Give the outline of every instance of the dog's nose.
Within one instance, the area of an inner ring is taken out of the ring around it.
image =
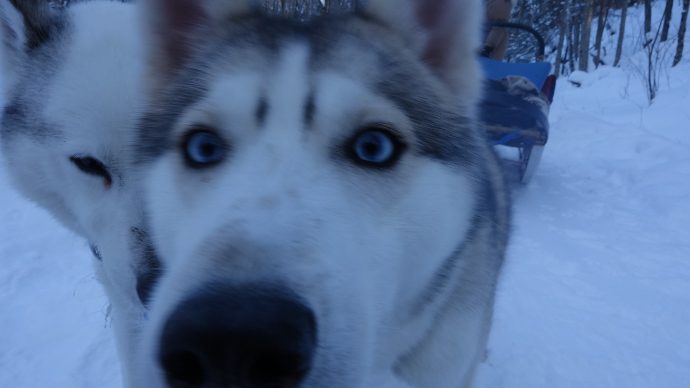
[[[168,384],[171,388],[184,387],[263,387],[296,388],[309,371],[316,346],[317,337],[314,313],[292,293],[275,288],[257,287],[237,287],[222,285],[212,285],[176,306],[164,326],[159,351],[159,361],[165,373]]]

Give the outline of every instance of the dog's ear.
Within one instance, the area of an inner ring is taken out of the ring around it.
[[[480,75],[475,56],[480,43],[480,34],[483,17],[481,0],[363,0],[360,5],[361,11],[387,24],[407,39],[418,51],[421,59],[455,92],[465,95],[469,92],[479,92],[475,81]]]
[[[195,42],[204,38],[204,35],[220,23],[236,15],[247,12],[250,8],[252,1],[248,0],[146,0],[143,21],[149,34],[149,43],[150,63],[154,84],[159,84],[172,74],[189,59],[196,46]]]
[[[2,59],[2,67],[3,73],[7,78],[5,88],[7,89],[12,83],[27,52],[39,46],[49,39],[56,29],[58,19],[55,11],[51,8],[46,0],[0,0],[0,25],[2,37],[2,43],[0,55]]]

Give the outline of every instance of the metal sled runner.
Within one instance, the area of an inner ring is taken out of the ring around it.
[[[555,75],[551,75],[552,64],[544,61],[545,44],[541,35],[531,27],[512,23],[493,23],[492,27],[499,27],[523,30],[533,35],[538,45],[535,62],[529,63],[512,63],[497,61],[481,55],[480,62],[486,78],[484,96],[480,110],[480,120],[486,131],[490,142],[494,145],[511,147],[518,149],[518,160],[506,160],[506,165],[516,168],[519,180],[522,184],[529,182],[540,161],[543,150],[548,140],[549,131],[548,112],[554,96],[556,81]]]

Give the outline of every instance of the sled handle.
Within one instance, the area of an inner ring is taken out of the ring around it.
[[[536,61],[543,61],[545,56],[545,41],[543,37],[537,30],[530,26],[518,23],[508,22],[491,22],[488,27],[495,27],[513,29],[521,30],[529,33],[536,39],[538,46],[536,57]]]

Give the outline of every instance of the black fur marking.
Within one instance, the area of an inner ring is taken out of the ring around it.
[[[93,157],[86,155],[74,155],[69,158],[72,163],[81,171],[89,175],[97,176],[102,178],[106,187],[110,187],[112,184],[112,177],[108,169],[104,163],[97,159]]]
[[[459,107],[449,106],[444,98],[439,96],[414,74],[408,74],[405,68],[396,68],[396,63],[390,63],[384,68],[389,69],[386,77],[377,86],[378,91],[386,96],[404,111],[413,124],[420,154],[427,157],[450,163],[461,165],[471,164],[475,157],[467,153],[478,145],[472,121],[458,113]]]
[[[103,261],[100,251],[96,245],[92,244],[90,244],[90,248],[93,255],[98,261]]]
[[[268,113],[269,107],[267,99],[263,95],[258,102],[255,114],[257,125],[260,129],[265,123],[266,118]]]
[[[315,97],[314,92],[312,87],[309,93],[305,102],[304,111],[304,122],[305,128],[312,128],[314,120],[316,108],[315,103]]]
[[[44,0],[9,0],[12,4],[22,15],[24,23],[27,42],[27,49],[32,50],[41,46],[52,39],[62,30],[64,23],[58,10],[51,6],[49,2]]]
[[[15,120],[22,119],[27,116],[23,105],[18,103],[17,101],[13,101],[5,106],[3,113],[4,118],[8,120]]]
[[[160,267],[156,267],[152,266],[148,270],[137,275],[136,280],[136,287],[137,295],[140,301],[144,306],[148,306],[151,301],[151,297],[154,289],[160,277]]]
[[[138,124],[139,141],[137,142],[135,164],[142,164],[152,161],[167,151],[175,148],[177,144],[175,139],[171,139],[169,135],[181,114],[189,107],[201,99],[207,91],[207,82],[204,76],[206,72],[200,68],[191,67],[181,72],[178,78],[186,81],[176,85],[161,95],[153,111],[143,117]]]
[[[134,249],[140,256],[140,261],[136,267],[136,291],[139,298],[143,305],[146,306],[150,303],[152,293],[161,275],[163,269],[160,261],[154,249],[150,238],[146,232],[139,228],[132,228],[131,231],[134,237]]]
[[[0,136],[5,140],[10,140],[15,136],[20,134],[34,138],[35,140],[43,142],[49,139],[59,139],[62,135],[61,131],[54,126],[41,120],[40,115],[30,110],[37,107],[34,105],[30,106],[23,103],[21,99],[15,98],[5,106],[0,119]]]

